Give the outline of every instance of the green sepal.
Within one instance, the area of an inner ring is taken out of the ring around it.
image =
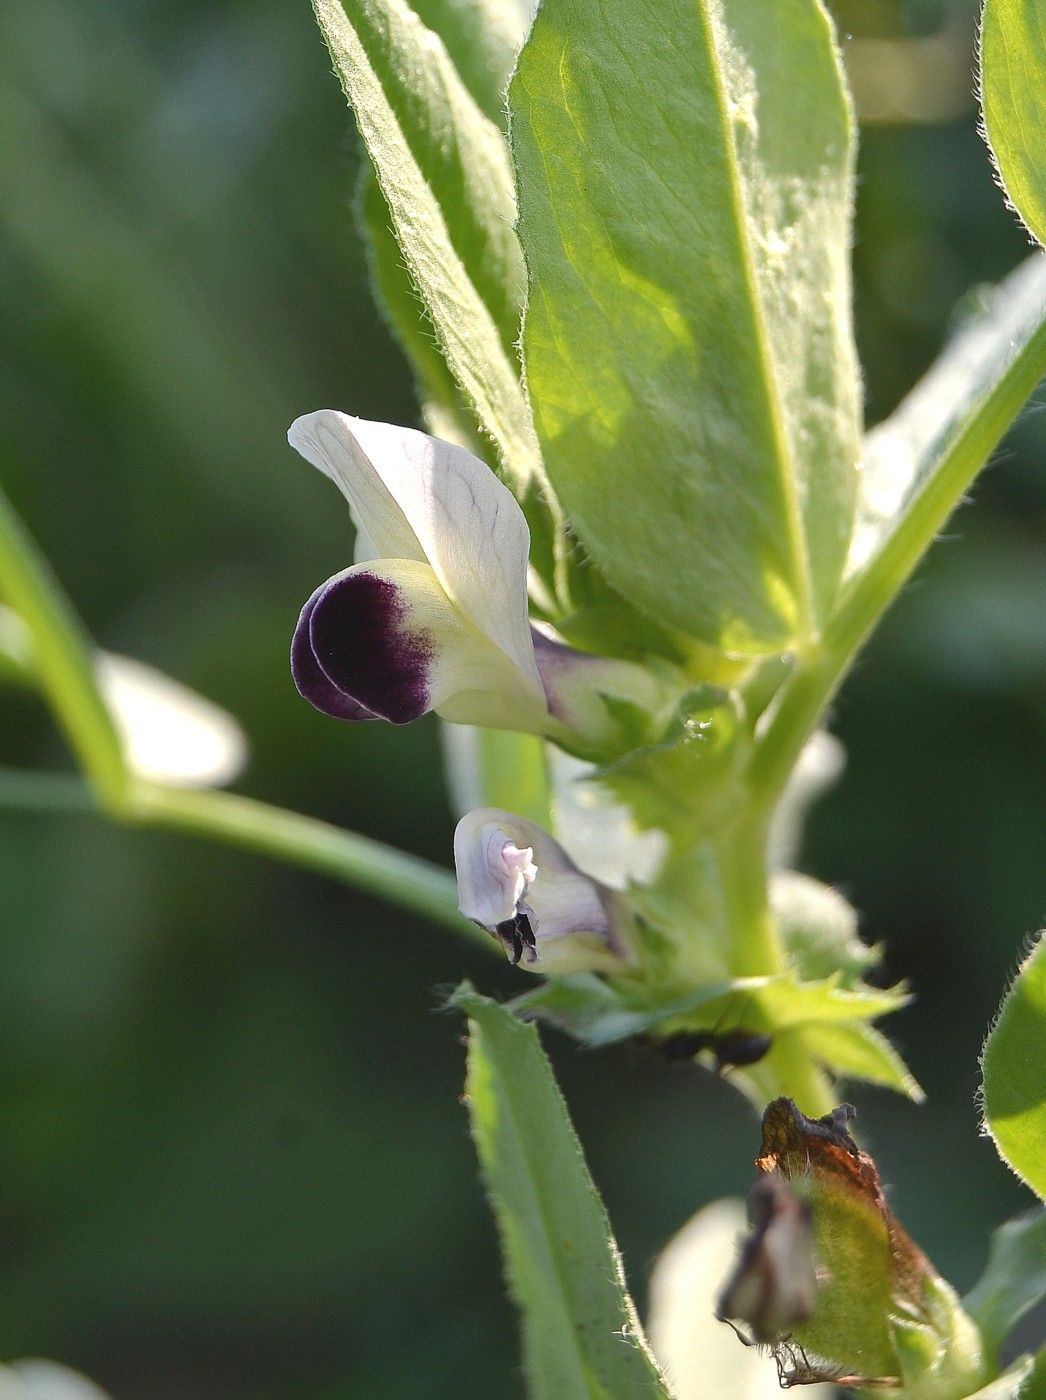
[[[808,1024],[844,1023],[875,1018],[899,1009],[909,1000],[903,989],[843,988],[836,977],[813,983],[797,983],[787,976],[728,979],[683,993],[656,992],[647,985],[624,977],[606,981],[589,973],[551,980],[513,1000],[512,1007],[517,1014],[540,1017],[594,1047],[610,1044],[638,1035],[669,1036],[681,1031],[720,1031],[741,1026],[754,1032],[772,1034]]]
[[[657,743],[636,749],[618,762],[600,769],[598,780],[620,800],[628,804],[638,827],[662,829],[678,847],[690,846],[702,837],[718,834],[746,800],[741,776],[749,742],[736,692],[706,684],[686,693],[666,734]]]
[[[891,1089],[920,1104],[925,1100],[925,1093],[907,1067],[898,1051],[884,1035],[866,1021],[808,1023],[797,1030],[805,1053],[838,1079],[854,1079]]]

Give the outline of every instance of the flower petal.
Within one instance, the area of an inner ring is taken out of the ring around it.
[[[539,729],[549,722],[543,703],[522,689],[517,668],[450,601],[430,567],[414,561],[386,559],[352,567],[328,580],[306,605],[295,641],[295,677],[304,696],[327,713],[336,712],[340,696],[367,712],[394,723],[407,723],[432,710],[464,722]]]
[[[129,765],[138,776],[180,787],[210,787],[228,784],[241,774],[247,759],[246,737],[237,722],[221,708],[151,667],[130,658],[101,652],[96,658],[96,677],[122,742]]]
[[[628,954],[618,897],[580,872],[560,845],[537,825],[520,816],[497,808],[480,808],[463,816],[455,831],[454,848],[461,913],[506,941],[506,927],[515,916],[525,915],[540,959],[539,971],[563,972],[580,968],[617,967]]]
[[[358,419],[329,409],[296,419],[288,438],[298,451],[339,485],[353,509],[354,518],[381,557],[427,561],[453,603],[518,667],[525,685],[543,696],[530,638],[526,583],[530,538],[526,521],[514,497],[485,464],[464,449],[414,430]]]
[[[316,603],[329,585],[329,580],[312,594],[302,609],[293,635],[291,647],[291,674],[298,691],[314,708],[331,717],[349,721],[358,721],[379,718],[373,712],[368,710],[334,684],[321,668],[313,650],[310,630],[312,616]]]

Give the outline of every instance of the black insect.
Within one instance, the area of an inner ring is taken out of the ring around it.
[[[711,1052],[714,1062],[714,1071],[718,1076],[728,1067],[745,1067],[756,1063],[765,1057],[772,1045],[772,1036],[742,1028],[735,1028],[725,1031],[682,1031],[663,1038],[646,1037],[646,1043],[665,1059],[672,1061],[690,1060],[703,1051]]]

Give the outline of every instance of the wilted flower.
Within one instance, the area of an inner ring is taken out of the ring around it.
[[[558,843],[532,821],[500,809],[484,808],[468,813],[457,825],[454,842],[460,911],[500,940],[513,962],[529,965],[540,960],[542,970],[560,974],[585,968],[620,969],[630,952],[626,934],[627,920],[620,896],[581,873]]]
[[[662,689],[643,666],[579,653],[529,626],[527,589],[529,528],[516,500],[485,464],[462,448],[415,431],[324,410],[298,418],[289,431],[290,444],[338,485],[349,503],[358,531],[356,564],[331,577],[313,593],[303,609],[292,642],[292,672],[299,692],[323,713],[345,720],[381,719],[406,724],[432,709],[451,722],[521,730],[598,747],[612,740],[618,726],[602,695],[621,696],[640,712],[654,712],[666,704]]]
[[[773,1342],[813,1316],[816,1296],[812,1217],[809,1207],[796,1196],[779,1172],[773,1171],[759,1178],[750,1191],[748,1209],[751,1232],[745,1240],[733,1271],[721,1292],[717,1307],[717,1317],[747,1323],[756,1342]]]
[[[672,1238],[656,1262],[650,1281],[650,1300],[647,1330],[652,1348],[667,1377],[676,1400],[780,1400],[779,1369],[762,1348],[740,1346],[731,1331],[715,1318],[717,1292],[724,1275],[737,1264],[737,1237],[746,1224],[743,1202],[729,1198],[703,1208]],[[803,1390],[804,1400],[830,1400],[835,1392],[829,1385]]]

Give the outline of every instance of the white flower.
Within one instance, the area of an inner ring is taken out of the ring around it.
[[[297,419],[289,431],[290,444],[339,486],[374,557],[334,575],[315,592],[303,608],[292,646],[292,670],[300,692],[318,708],[341,719],[381,718],[404,724],[433,709],[452,721],[543,731],[551,725],[530,634],[526,586],[530,531],[512,494],[483,463],[461,448],[417,432],[325,410]]]
[[[620,970],[628,958],[627,919],[620,896],[580,872],[559,844],[537,825],[520,816],[495,808],[482,808],[463,816],[455,831],[454,848],[460,911],[500,940],[514,963],[540,964],[535,970],[560,974],[583,969]]]
[[[405,724],[432,710],[450,722],[538,733],[596,754],[621,743],[620,714],[626,709],[662,724],[676,697],[673,675],[658,677],[635,663],[581,653],[530,627],[527,590],[530,532],[517,500],[484,463],[462,448],[416,431],[324,410],[297,419],[288,433],[292,446],[336,483],[348,501],[357,529],[356,563],[321,584],[302,609],[292,644],[292,674],[300,693],[322,712],[344,720],[382,719]],[[628,705],[616,712],[604,697],[622,698]]]
[[[128,764],[138,776],[179,787],[222,786],[235,780],[245,766],[247,755],[246,738],[236,721],[219,707],[151,667],[131,659],[102,652],[95,663],[98,682],[120,738]]]
[[[51,1361],[31,1359],[0,1367],[0,1400],[110,1400],[102,1390],[80,1374]]]

